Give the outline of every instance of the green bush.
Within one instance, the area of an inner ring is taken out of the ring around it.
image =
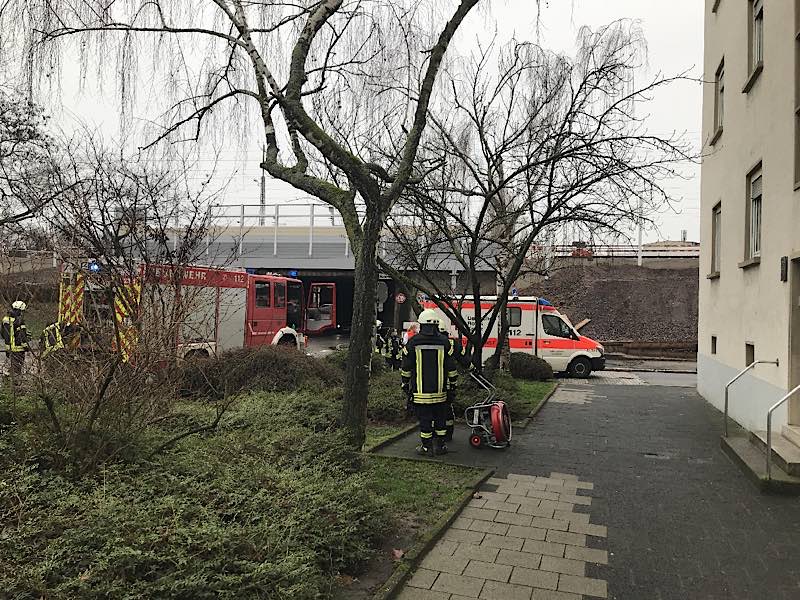
[[[252,394],[235,403],[214,435],[187,437],[170,452],[145,462],[111,465],[94,477],[72,480],[22,460],[26,446],[15,423],[3,425],[1,450],[14,449],[16,462],[6,462],[0,476],[0,520],[4,525],[4,535],[0,537],[0,588],[8,598],[249,598],[314,600],[331,597],[336,574],[358,575],[387,531],[389,516],[383,501],[374,495],[366,475],[356,469],[358,461],[333,428],[337,406],[317,392],[290,394]],[[188,418],[206,419],[214,410],[202,403],[187,403]],[[169,437],[183,424],[165,422],[162,436]]]
[[[399,372],[387,372],[373,376],[370,381],[367,412],[369,420],[392,423],[408,420],[409,416],[406,409],[406,398],[401,388],[401,381]]]
[[[513,377],[523,379],[539,381],[549,380],[553,378],[553,371],[551,366],[544,360],[534,355],[522,352],[511,352],[509,359],[509,371]]]
[[[216,358],[198,359],[188,361],[183,364],[183,392],[214,398],[229,394],[254,391],[292,391],[304,387],[324,387],[340,385],[342,381],[342,372],[331,363],[308,356],[292,348],[277,346],[264,346],[257,348],[243,348],[226,351]]]
[[[323,357],[323,361],[331,365],[342,373],[344,373],[349,352],[345,349],[340,349],[327,354]],[[385,358],[379,354],[373,353],[371,361],[371,371],[372,375],[379,375],[388,371]]]

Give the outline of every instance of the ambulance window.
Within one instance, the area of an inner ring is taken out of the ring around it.
[[[270,286],[269,282],[263,281],[255,281],[255,306],[259,308],[265,308],[270,307]]]
[[[543,329],[546,334],[556,337],[569,338],[573,337],[572,329],[559,317],[551,315],[542,315],[542,321]]]
[[[282,308],[286,306],[286,287],[284,283],[276,282],[275,285],[274,292],[275,296],[274,300],[275,300],[274,306],[277,308]]]
[[[521,314],[522,313],[521,308],[517,307],[511,307],[507,309],[507,316],[509,327],[515,328],[521,326],[522,319]]]

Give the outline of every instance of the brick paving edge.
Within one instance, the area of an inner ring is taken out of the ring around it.
[[[526,428],[538,413],[545,405],[549,399],[553,396],[558,389],[560,382],[555,380],[555,384],[551,391],[547,393],[539,404],[531,412],[531,413],[516,426],[516,429],[525,430]]]
[[[412,548],[408,550],[388,580],[372,595],[372,600],[391,600],[397,596],[413,571],[427,552],[432,548],[471,500],[479,487],[495,473],[494,469],[483,469],[478,477],[467,487],[454,506],[449,509],[437,522],[428,533],[423,536]]]
[[[697,370],[666,369],[644,368],[630,367],[632,368],[609,367],[604,369],[605,371],[614,372],[626,372],[663,373],[686,374],[697,374]]]
[[[366,453],[373,453],[404,437],[417,429],[419,423],[411,423],[393,435],[364,451]]]

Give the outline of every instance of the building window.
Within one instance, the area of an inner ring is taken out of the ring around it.
[[[717,354],[717,336],[711,336],[711,354],[713,355]]]
[[[745,347],[746,357],[746,362],[745,366],[748,366],[755,362],[755,348],[754,344],[750,343],[746,343]]]
[[[752,71],[763,62],[763,41],[764,33],[763,29],[764,19],[763,0],[750,0],[750,24],[751,30],[750,43],[750,70]]]
[[[715,107],[714,120],[715,132],[721,130],[723,125],[724,109],[724,92],[725,88],[724,75],[724,59],[720,64],[716,73],[715,80]]]
[[[718,274],[720,271],[721,255],[721,230],[722,222],[721,203],[719,203],[712,209],[712,245],[711,268],[712,274]]]
[[[745,234],[745,249],[744,262],[739,266],[746,267],[759,262],[761,254],[762,239],[761,230],[763,207],[763,189],[762,166],[760,162],[747,176],[746,189]]]

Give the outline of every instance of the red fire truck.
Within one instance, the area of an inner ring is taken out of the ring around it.
[[[102,273],[93,273],[86,269],[63,268],[59,312],[60,321],[77,323],[114,316],[117,322],[124,354],[135,341],[137,330],[132,325],[138,315],[144,322],[149,311],[160,310],[180,304],[180,310],[174,311],[182,320],[176,328],[176,352],[179,357],[213,355],[230,348],[270,345],[287,345],[301,349],[305,347],[305,335],[319,333],[336,326],[335,283],[312,283],[306,292],[300,280],[273,274],[255,276],[244,271],[195,266],[182,267],[149,265],[142,266],[138,275],[109,294]],[[147,290],[151,285],[160,289],[159,302],[154,302]],[[107,306],[114,297],[114,307]]]

